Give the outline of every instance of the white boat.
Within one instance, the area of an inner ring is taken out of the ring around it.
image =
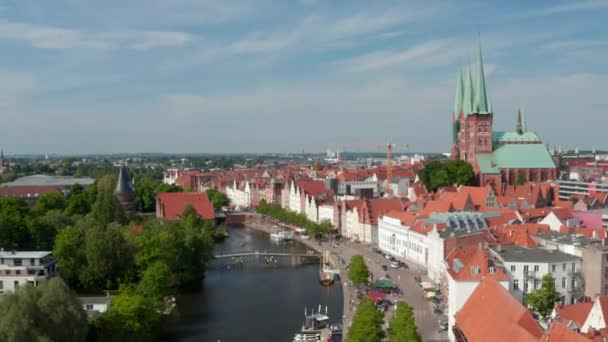
[[[282,241],[282,237],[281,237],[280,233],[271,233],[270,236],[271,240],[276,241]]]
[[[284,241],[288,241],[293,240],[294,237],[292,232],[290,231],[282,231],[278,232],[274,232],[270,234],[270,236],[271,240],[280,242]]]

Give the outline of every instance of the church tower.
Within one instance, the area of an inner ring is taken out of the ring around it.
[[[478,52],[476,70],[476,81],[474,82],[471,73],[471,68],[468,64],[464,76],[464,84],[462,84],[460,72],[458,76],[455,106],[455,112],[460,111],[457,117],[458,125],[458,129],[457,140],[452,150],[459,153],[459,159],[475,164],[476,153],[492,153],[492,142],[493,110],[486,93],[485,76],[483,65],[483,60],[481,47],[481,43],[478,48]],[[459,90],[460,86],[464,89]]]
[[[129,178],[128,171],[126,165],[122,164],[120,168],[117,182],[114,194],[127,213],[132,213],[136,211],[135,204],[135,192],[132,184]]]

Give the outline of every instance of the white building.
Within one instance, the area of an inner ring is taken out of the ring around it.
[[[110,308],[111,300],[111,296],[80,296],[79,299],[81,303],[83,309],[89,317],[97,317],[103,314]]]
[[[501,264],[511,279],[511,287],[510,291],[520,302],[524,303],[528,294],[541,286],[542,277],[550,272],[555,280],[556,289],[562,299],[562,303],[574,303],[579,301],[584,293],[584,282],[581,273],[581,258],[558,251],[537,247],[526,248],[515,245],[500,245],[491,249],[492,253]]]
[[[384,252],[406,261],[415,263],[422,266],[427,267],[428,263],[428,238],[426,232],[411,229],[410,224],[407,223],[408,217],[414,218],[412,213],[402,213],[390,213],[378,220],[378,248]]]
[[[319,223],[323,222],[324,220],[328,220],[334,225],[335,225],[334,218],[334,204],[332,203],[323,203],[318,206],[318,217]]]
[[[232,204],[236,206],[245,208],[251,206],[251,201],[252,197],[251,188],[249,182],[245,181],[241,186],[234,180],[232,186],[227,186],[225,191],[227,196]]]
[[[51,252],[37,251],[0,251],[0,294],[11,292],[20,286],[30,285],[37,286],[42,281],[46,280],[55,275],[56,271],[56,259],[54,259]]]

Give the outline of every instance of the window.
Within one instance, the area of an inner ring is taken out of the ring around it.
[[[567,267],[566,263],[565,262],[562,266],[563,271],[566,271]]]
[[[608,294],[608,285],[605,285],[604,290],[603,296],[604,295]],[[2,289],[1,284],[1,280],[0,283],[0,289]]]
[[[537,272],[539,271],[539,265],[534,265],[534,271]]]
[[[32,258],[30,260],[30,265],[33,266],[35,265],[35,260],[36,259]]]
[[[85,310],[89,310],[87,311],[93,310],[93,305],[91,304],[85,304]]]
[[[2,279],[1,281],[0,279],[0,290],[3,290],[4,289],[3,285],[4,287],[3,283]]]
[[[524,265],[524,274],[527,274],[528,272],[528,265]]]
[[[515,265],[511,265],[510,270],[511,272],[515,272],[516,270],[516,266]]]
[[[523,290],[526,294],[528,291],[528,286],[529,288],[528,283],[529,283],[528,281],[524,281],[524,286]]]
[[[513,284],[513,290],[518,290],[519,288],[519,284],[518,286],[519,281],[518,279],[514,279]]]
[[[16,270],[15,273],[16,271],[16,275],[21,275],[21,270]]]
[[[16,290],[19,286],[19,282],[18,281],[14,281],[14,287]]]
[[[576,286],[576,280],[573,278],[572,278],[571,283],[571,287],[573,290]]]
[[[492,274],[496,271],[495,270],[493,266],[490,266],[488,270],[490,271],[488,272]]]
[[[15,260],[14,258],[13,265],[16,266],[22,266],[22,259],[18,258],[16,258]]]
[[[564,277],[562,277],[562,288],[566,288],[566,278]]]
[[[553,264],[551,266],[551,271],[554,273],[556,270],[556,266],[557,265]]]
[[[608,268],[604,268],[604,278],[607,279],[608,279]]]
[[[534,279],[534,283],[533,287],[535,291],[538,287],[538,279]]]
[[[572,272],[575,272],[576,268],[575,265],[577,264],[573,263],[572,264]]]

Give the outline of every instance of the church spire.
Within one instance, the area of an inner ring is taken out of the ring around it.
[[[485,78],[483,66],[483,62],[481,46],[481,42],[479,42],[478,52],[477,71],[477,77],[475,93],[474,110],[477,113],[481,114],[485,114],[489,113],[488,106],[488,102],[486,94]]]
[[[467,68],[465,72],[464,90],[463,97],[463,105],[462,103],[463,111],[465,116],[470,114],[474,112],[473,101],[474,97],[472,77],[471,74],[470,65],[467,65]]]
[[[516,128],[516,132],[521,135],[524,132],[522,120],[522,111],[520,110],[518,110]]]
[[[527,130],[527,125],[526,116],[523,104],[521,109],[522,123],[522,128],[523,132],[526,132]]]
[[[462,110],[463,104],[463,88],[462,73],[460,68],[458,71],[456,90],[455,98],[454,103],[454,116],[457,117],[459,116]]]

